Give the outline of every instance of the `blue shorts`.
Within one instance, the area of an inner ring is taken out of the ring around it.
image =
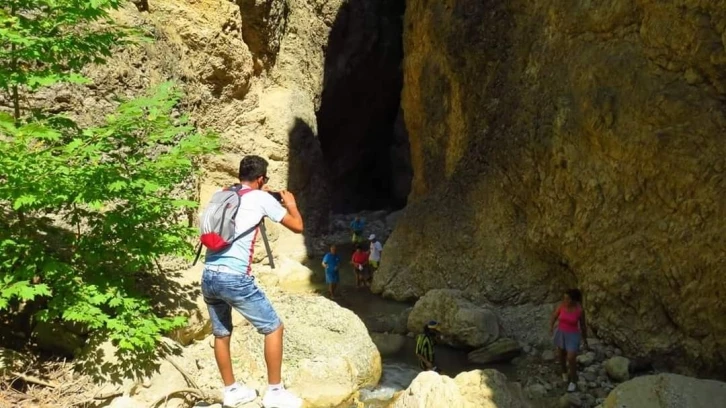
[[[335,284],[339,283],[339,272],[334,270],[332,271],[327,271],[327,269],[325,273],[326,279],[326,283],[331,284]]]
[[[568,352],[578,352],[580,349],[581,337],[581,333],[574,333],[562,332],[556,329],[553,340],[556,347],[560,349],[565,350]]]
[[[212,332],[215,337],[225,337],[230,336],[233,329],[231,311],[233,307],[241,314],[256,328],[258,332],[265,335],[273,332],[279,328],[282,323],[267,297],[257,286],[253,276],[239,273],[217,272],[205,268],[202,278],[202,293],[204,300],[207,305],[212,325]]]

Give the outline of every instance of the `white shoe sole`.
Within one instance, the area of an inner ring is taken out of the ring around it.
[[[279,408],[288,407],[285,405],[271,404],[267,404],[263,402],[262,405],[265,408]],[[301,407],[303,406],[302,402],[301,404],[297,405],[297,407]]]
[[[239,406],[240,405],[249,403],[254,401],[257,397],[256,395],[245,399],[240,400],[233,405],[231,405],[224,403],[222,405],[223,408],[234,408]]]

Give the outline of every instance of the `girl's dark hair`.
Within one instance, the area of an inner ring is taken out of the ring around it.
[[[565,293],[569,296],[571,300],[578,303],[582,303],[582,294],[580,290],[575,288],[571,289],[568,289]]]

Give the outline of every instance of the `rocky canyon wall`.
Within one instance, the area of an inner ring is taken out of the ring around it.
[[[433,288],[449,287],[465,290],[482,302],[511,304],[557,299],[564,288],[576,286],[584,291],[586,311],[599,336],[617,342],[633,356],[668,356],[700,369],[713,370],[726,366],[726,279],[726,181],[726,1],[683,0],[668,2],[641,0],[572,1],[564,0],[510,1],[446,0],[408,0],[404,22],[404,85],[402,105],[410,140],[414,177],[408,206],[386,246],[374,289],[394,298],[416,298]]]
[[[93,80],[92,86],[58,86],[38,95],[38,102],[50,104],[56,112],[69,112],[87,123],[97,121],[117,104],[116,96],[132,97],[163,81],[175,80],[185,93],[181,108],[189,112],[194,123],[221,135],[221,152],[203,164],[205,172],[199,187],[201,202],[206,202],[216,188],[236,182],[239,159],[246,154],[259,154],[270,162],[270,184],[273,189],[289,189],[295,193],[305,219],[306,233],[302,237],[274,227],[268,229],[274,246],[294,258],[304,258],[314,244],[315,237],[326,232],[331,201],[328,197],[331,160],[325,160],[319,136],[317,114],[323,107],[331,118],[346,116],[349,122],[376,122],[385,116],[393,130],[399,104],[402,76],[400,68],[403,1],[283,0],[181,0],[159,1],[150,0],[146,10],[140,11],[130,2],[112,15],[119,23],[137,28],[154,39],[151,43],[144,42],[118,50],[106,65],[88,67],[85,74]],[[358,157],[342,156],[336,150],[345,149],[346,143],[334,140],[340,134],[351,134],[342,129],[329,132],[330,156],[345,159],[343,164],[361,162]],[[367,68],[376,69],[379,79],[367,82],[377,91],[367,90],[365,84],[358,84]],[[352,135],[353,151],[365,143],[366,129]],[[335,107],[357,97],[359,106],[349,105],[344,112]],[[402,195],[404,201],[408,191],[404,185]],[[324,107],[324,93],[330,102]],[[263,258],[264,249],[255,252]]]

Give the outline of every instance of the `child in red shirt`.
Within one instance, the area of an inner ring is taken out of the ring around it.
[[[369,253],[363,250],[363,248],[359,246],[353,254],[351,262],[353,264],[356,280],[356,286],[360,288],[368,281],[367,272],[369,268],[368,264],[369,258]]]

